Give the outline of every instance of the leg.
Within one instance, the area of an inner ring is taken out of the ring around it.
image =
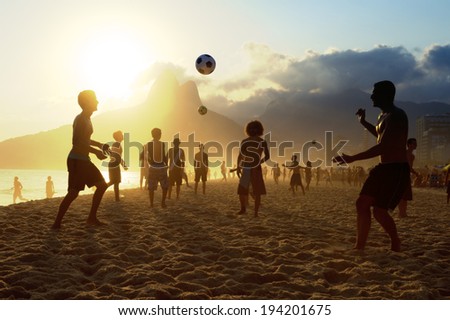
[[[168,190],[167,193],[167,199],[171,199],[172,188],[172,184],[169,184]]]
[[[153,208],[154,198],[154,190],[149,190],[149,197],[150,203],[150,207]]]
[[[198,186],[198,181],[195,181],[194,189],[195,193],[196,194],[197,194]]]
[[[402,218],[407,217],[407,201],[403,199],[401,199],[398,205],[399,213],[399,217]]]
[[[182,185],[178,184],[176,186],[176,198],[179,199],[180,190],[181,186]]]
[[[97,185],[96,186],[96,190],[94,193],[91,208],[90,213],[87,220],[87,224],[92,225],[99,225],[103,224],[97,219],[96,215],[103,196],[108,186],[105,182],[103,182]]]
[[[365,247],[369,233],[371,225],[371,211],[370,209],[373,203],[373,198],[369,196],[360,195],[356,202],[357,218],[357,234],[356,243],[354,248],[362,251]]]
[[[76,190],[69,190],[68,192],[62,201],[59,207],[58,213],[56,217],[55,221],[52,227],[52,229],[58,229],[61,227],[61,223],[64,216],[70,206],[70,205],[77,197],[80,191]]]
[[[167,196],[168,188],[162,188],[162,200],[161,204],[162,208],[166,208],[167,206],[165,202]]]
[[[303,185],[300,181],[300,186],[302,190],[303,195],[305,195],[305,190]]]
[[[120,201],[119,183],[115,183],[114,185],[115,201]]]
[[[387,209],[383,209],[376,207],[374,207],[374,216],[375,218],[380,224],[386,232],[387,232],[391,239],[391,250],[398,252],[400,251],[400,243],[395,222],[389,214]]]
[[[202,182],[203,195],[207,194],[206,193],[206,183],[207,182],[203,181]]]
[[[241,195],[240,193],[239,197],[241,208],[239,212],[237,213],[240,214],[244,214],[246,211],[246,207],[248,200],[248,196],[246,195]]]
[[[258,217],[258,214],[261,201],[261,195],[257,194],[259,195],[255,195],[254,201],[255,199],[255,205],[254,212],[255,217]]]

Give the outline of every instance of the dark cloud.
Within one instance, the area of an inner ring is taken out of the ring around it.
[[[439,72],[443,72],[447,73],[450,69],[450,45],[442,46],[435,45],[428,49],[424,56],[424,64],[423,62],[424,67],[431,70],[435,70]]]
[[[352,50],[342,51],[338,51],[321,55],[317,54],[311,55],[305,59],[294,62],[285,70],[273,74],[271,79],[290,91],[329,93],[339,92],[346,89],[355,88],[365,90],[370,89],[375,81],[383,79],[388,79],[396,83],[401,83],[408,79],[415,79],[421,76],[421,72],[417,68],[417,63],[414,56],[401,47],[392,48],[388,47],[379,47],[370,51],[362,52]]]
[[[245,47],[252,61],[249,68],[249,72],[223,84],[222,88],[228,93],[241,89],[251,89],[257,80],[265,79],[268,83],[272,83],[269,94],[255,86],[255,94],[246,101],[227,105],[228,112],[235,107],[242,113],[245,109],[251,111],[253,116],[256,111],[262,110],[261,105],[268,105],[274,96],[292,97],[296,94],[301,94],[307,100],[308,95],[314,96],[339,93],[352,89],[371,91],[374,82],[387,79],[393,81],[397,87],[397,100],[419,102],[438,101],[450,103],[450,45],[440,46],[436,44],[423,53],[422,57],[418,57],[417,52],[412,53],[402,47],[379,46],[367,51],[347,50],[343,51],[335,50],[331,52],[322,54],[311,52],[305,57],[301,59],[280,54],[273,51],[266,45],[250,44]]]

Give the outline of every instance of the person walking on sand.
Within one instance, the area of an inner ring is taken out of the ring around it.
[[[112,145],[110,155],[110,161],[108,165],[109,179],[108,187],[114,184],[115,201],[118,202],[120,201],[120,194],[119,185],[121,182],[121,171],[120,166],[122,166],[125,170],[129,170],[122,158],[122,154],[123,152],[121,144],[124,138],[123,132],[119,130],[113,133],[113,137],[115,141]]]
[[[305,170],[305,175],[306,185],[305,190],[309,191],[309,186],[311,182],[312,178],[312,165],[311,161],[307,161],[306,167]]]
[[[95,185],[96,189],[93,196],[90,212],[86,222],[89,225],[96,226],[105,225],[97,219],[97,212],[103,196],[107,189],[107,185],[100,171],[90,160],[89,153],[95,154],[99,160],[103,160],[108,157],[104,154],[109,152],[109,145],[92,140],[93,128],[91,120],[92,113],[97,110],[98,102],[95,92],[91,90],[86,90],[79,93],[78,98],[78,103],[82,110],[80,114],[76,116],[73,125],[72,148],[69,153],[67,160],[68,176],[68,191],[61,203],[54,223],[52,229],[59,229],[64,216],[71,204],[78,196],[80,191],[84,189],[86,184],[89,188]]]
[[[160,141],[163,132],[158,128],[154,128],[151,132],[153,140],[147,143],[144,147],[145,162],[144,164],[148,166],[148,184],[150,207],[153,208],[154,202],[154,192],[157,190],[158,182],[162,189],[162,194],[161,207],[166,209],[166,200],[169,184],[167,173],[167,163],[168,161],[164,143]]]
[[[49,176],[47,177],[46,186],[46,198],[48,199],[53,198],[54,193],[55,195],[55,190],[53,181],[51,176]]]
[[[300,186],[302,190],[303,195],[305,195],[305,190],[302,181],[300,170],[302,168],[304,168],[299,165],[299,163],[297,159],[297,155],[294,154],[291,159],[291,163],[287,165],[283,164],[283,166],[291,170],[292,172],[290,183],[290,189],[295,196],[295,191],[297,190],[297,186]]]
[[[196,153],[194,157],[195,184],[194,189],[196,195],[197,193],[198,187],[198,183],[202,180],[202,191],[205,196],[206,192],[206,181],[208,180],[209,164],[208,154],[204,151],[204,145],[200,143],[199,148],[199,152]]]
[[[411,201],[413,199],[411,182],[407,187],[403,196],[398,205],[399,213],[399,218],[403,218],[407,217],[407,201]],[[419,174],[413,169],[413,165],[415,158],[413,152],[417,147],[417,141],[415,138],[411,138],[407,140],[407,146],[406,155],[408,163],[410,168],[410,172],[417,176]]]
[[[27,199],[22,196],[22,192],[23,186],[19,180],[18,176],[14,177],[13,186],[11,189],[13,190],[13,204],[16,204],[17,199],[21,200],[22,201],[27,201]]]
[[[246,126],[245,131],[248,137],[241,141],[239,155],[237,161],[237,174],[239,178],[238,192],[241,209],[237,214],[245,214],[248,202],[249,190],[252,189],[252,196],[255,202],[254,211],[254,216],[258,217],[261,200],[261,195],[265,195],[266,191],[261,164],[270,159],[270,152],[266,141],[260,137],[264,134],[263,124],[257,120],[249,122]],[[264,157],[262,159],[262,153],[264,153]]]
[[[222,161],[221,168],[220,166],[222,176],[222,180],[220,181],[223,181],[227,182],[227,169],[225,161]]]
[[[173,148],[170,148],[168,152],[169,166],[169,181],[168,194],[167,198],[169,199],[171,198],[172,188],[176,184],[176,199],[179,199],[180,190],[183,178],[184,169],[185,163],[185,155],[184,150],[179,147],[181,143],[179,138],[174,138],[173,143]]]
[[[274,181],[278,186],[279,182],[279,178],[281,174],[281,170],[278,163],[276,163],[274,167],[271,169],[274,180]]]
[[[371,210],[373,206],[373,215],[390,237],[391,243],[391,250],[400,252],[401,246],[395,222],[389,214],[387,210],[393,210],[398,204],[410,182],[410,170],[406,155],[405,148],[408,132],[408,118],[404,111],[394,105],[395,87],[391,81],[382,81],[374,84],[372,96],[373,106],[382,109],[375,126],[365,120],[365,109],[359,109],[356,113],[361,124],[373,135],[377,138],[377,144],[365,151],[352,156],[344,154],[333,159],[339,164],[346,164],[379,156],[381,162],[371,170],[361,190],[356,202],[357,220],[357,233],[355,249],[361,250],[365,248],[371,225]]]

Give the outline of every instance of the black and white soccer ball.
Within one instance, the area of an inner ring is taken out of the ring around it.
[[[198,113],[201,115],[205,115],[207,112],[208,111],[206,107],[202,105],[198,108]]]
[[[204,75],[206,75],[211,74],[214,70],[216,66],[216,63],[214,59],[211,55],[207,54],[201,54],[196,60],[196,68],[198,72]]]

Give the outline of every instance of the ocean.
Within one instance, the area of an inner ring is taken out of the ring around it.
[[[18,177],[23,186],[22,195],[26,200],[37,200],[46,198],[46,185],[47,177],[51,176],[54,183],[55,193],[54,197],[64,197],[67,191],[67,185],[68,173],[64,170],[34,170],[12,169],[0,169],[0,206],[5,206],[13,203],[13,188],[14,177]],[[135,188],[139,187],[139,179],[140,173],[137,171],[126,171],[122,170],[122,182],[119,187],[122,189]],[[94,192],[86,187],[84,191],[80,192],[80,195]],[[101,171],[107,182],[109,179],[107,169],[106,171]],[[23,201],[17,200],[18,203]]]

